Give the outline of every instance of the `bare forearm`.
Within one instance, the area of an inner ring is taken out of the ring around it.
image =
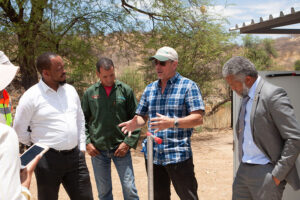
[[[21,183],[21,185],[28,189],[30,188],[31,181],[31,177],[28,177],[25,181]]]
[[[196,126],[202,125],[203,123],[203,113],[202,110],[200,114],[200,112],[195,113],[191,113],[191,114],[187,116],[182,118],[178,118],[178,124],[179,124],[178,128],[192,128]],[[173,120],[173,125],[175,121],[175,117]]]
[[[118,125],[120,127],[122,127],[121,130],[124,134],[127,134],[128,132],[128,137],[132,136],[131,135],[131,132],[136,130],[137,129],[142,127],[146,124],[148,117],[146,116],[135,115],[132,119],[126,122],[124,122]]]
[[[175,128],[173,127],[182,128],[192,128],[203,123],[203,119],[202,114],[203,116],[203,111],[202,111],[198,110],[200,111],[196,111],[189,113],[191,114],[187,116],[182,118],[177,118],[177,125],[175,125],[176,117],[172,118],[162,115],[158,113],[157,114],[156,113],[157,117],[151,119],[151,121],[150,125],[152,129],[155,129],[155,133],[156,132],[169,128]]]
[[[148,117],[146,116],[135,115],[137,116],[137,128],[142,128],[146,123],[148,119]]]

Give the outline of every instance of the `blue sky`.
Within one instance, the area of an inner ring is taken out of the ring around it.
[[[280,11],[283,11],[284,14],[289,14],[291,11],[291,7],[294,7],[296,11],[300,11],[300,0],[216,0],[216,5],[213,9],[218,13],[224,16],[226,16],[230,23],[228,26],[228,28],[234,27],[236,23],[240,25],[244,22],[250,22],[252,18],[256,22],[254,23],[258,22],[260,17],[267,19],[270,13],[275,17],[279,16]],[[258,36],[261,38],[267,38],[286,37],[290,35],[280,35],[268,34],[270,35],[262,34],[254,34],[254,36]],[[294,28],[300,28],[300,24],[292,26]]]
[[[255,22],[255,23],[259,22],[260,17],[263,17],[264,20],[269,18],[270,13],[274,18],[279,16],[281,10],[285,14],[291,14],[291,7],[294,7],[295,11],[300,11],[300,0],[208,0],[215,6],[210,6],[206,8],[207,14],[212,15],[215,17],[221,16],[226,18],[230,24],[224,24],[227,30],[234,27],[237,23],[240,27],[244,21],[246,24],[251,22],[252,18]],[[252,36],[263,38],[269,38],[288,37],[291,35],[283,34],[252,34]],[[141,8],[149,6],[153,0],[146,0],[143,5],[137,4]],[[137,15],[140,19],[149,20],[148,16],[138,13]],[[242,43],[241,37],[246,34],[243,34],[237,38],[236,42],[240,44]],[[290,26],[285,28],[300,28],[300,24]],[[139,3],[139,0],[132,0],[130,1]]]

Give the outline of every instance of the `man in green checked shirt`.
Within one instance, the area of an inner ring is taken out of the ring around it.
[[[99,200],[112,200],[113,198],[112,192],[111,171],[111,160],[113,160],[119,175],[122,186],[123,195],[125,200],[138,200],[137,190],[135,184],[130,148],[136,148],[140,133],[140,130],[134,132],[130,135],[124,135],[118,125],[122,122],[127,121],[134,117],[137,105],[137,101],[131,88],[122,82],[115,79],[114,65],[111,59],[105,58],[101,58],[96,65],[97,70],[96,73],[100,80],[89,88],[87,90],[84,95],[82,102],[82,108],[85,116],[86,124],[87,145],[86,148],[88,153],[91,157],[98,191]]]

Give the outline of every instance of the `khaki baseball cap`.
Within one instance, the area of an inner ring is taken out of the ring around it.
[[[156,59],[160,61],[165,61],[169,60],[178,61],[178,56],[177,52],[173,48],[165,46],[166,47],[163,47],[157,50],[156,54],[148,59],[151,60]]]

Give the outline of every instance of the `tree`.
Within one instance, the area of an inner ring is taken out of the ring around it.
[[[249,35],[245,35],[247,36],[243,37],[244,55],[246,57],[253,62],[258,70],[264,70],[272,68],[273,66],[272,58],[275,58],[279,55],[273,45],[274,41],[271,39],[265,39],[261,40],[257,38],[255,38]]]
[[[22,84],[26,89],[37,82],[38,78],[35,63],[36,54],[45,51],[54,51],[58,53],[69,53],[62,49],[63,42],[70,43],[64,39],[78,39],[82,37],[88,38],[92,34],[96,34],[115,31],[120,29],[120,27],[125,29],[129,27],[128,24],[132,26],[136,24],[134,20],[128,18],[128,10],[134,10],[136,9],[124,1],[118,2],[111,0],[104,1],[90,0],[75,1],[67,0],[0,0],[0,29],[3,34],[8,37],[14,37],[17,41],[16,55],[14,59],[19,63],[22,77]],[[85,55],[89,52],[87,51]]]
[[[294,69],[297,71],[299,71],[300,69],[300,60],[297,60],[294,65]]]
[[[213,71],[223,56],[222,52],[228,45],[229,37],[219,20],[205,12],[203,5],[209,5],[210,1],[200,0],[181,1],[177,0],[155,0],[151,1],[143,0],[83,0],[79,1],[63,0],[0,0],[0,32],[7,40],[12,41],[12,45],[17,45],[17,49],[12,47],[9,53],[17,52],[11,58],[19,63],[21,70],[22,84],[26,89],[37,82],[38,77],[35,65],[35,59],[38,54],[47,51],[53,51],[61,55],[66,59],[66,63],[71,67],[72,81],[77,84],[81,84],[87,78],[86,74],[90,74],[97,55],[96,49],[103,49],[104,39],[108,34],[115,34],[118,39],[130,44],[130,48],[141,50],[144,55],[149,55],[149,49],[157,48],[163,45],[168,45],[176,48],[180,56],[181,68],[179,69],[182,74],[190,78],[195,79],[198,84],[203,85],[209,81]],[[133,41],[126,41],[126,34],[133,34]],[[9,48],[9,43],[3,43],[2,48]]]
[[[37,75],[36,70],[33,66],[34,66],[35,42],[38,32],[42,23],[43,11],[45,8],[47,1],[43,0],[39,1],[35,0],[32,1],[30,17],[28,20],[25,20],[26,15],[25,13],[25,6],[28,6],[25,1],[16,1],[14,6],[10,1],[6,0],[0,0],[0,7],[2,8],[1,17],[1,24],[6,26],[8,29],[16,34],[18,41],[18,62],[21,67],[20,69],[22,74],[23,80],[23,85],[30,85],[32,80],[36,82],[37,80]],[[14,7],[18,7],[18,14]]]
[[[160,7],[163,13],[166,13],[171,20],[160,20],[155,22],[154,21],[152,31],[142,35],[144,43],[144,54],[148,55],[148,56],[155,53],[153,52],[149,54],[149,49],[157,49],[163,46],[170,46],[176,49],[179,57],[178,73],[195,81],[201,89],[204,96],[210,93],[210,87],[213,80],[220,78],[220,70],[227,57],[227,50],[232,47],[230,40],[234,35],[227,32],[224,27],[225,19],[207,12],[199,2],[194,1],[190,6],[173,6],[165,5]],[[147,58],[142,69],[146,71],[145,75],[147,82],[153,81],[156,77],[153,68]]]

